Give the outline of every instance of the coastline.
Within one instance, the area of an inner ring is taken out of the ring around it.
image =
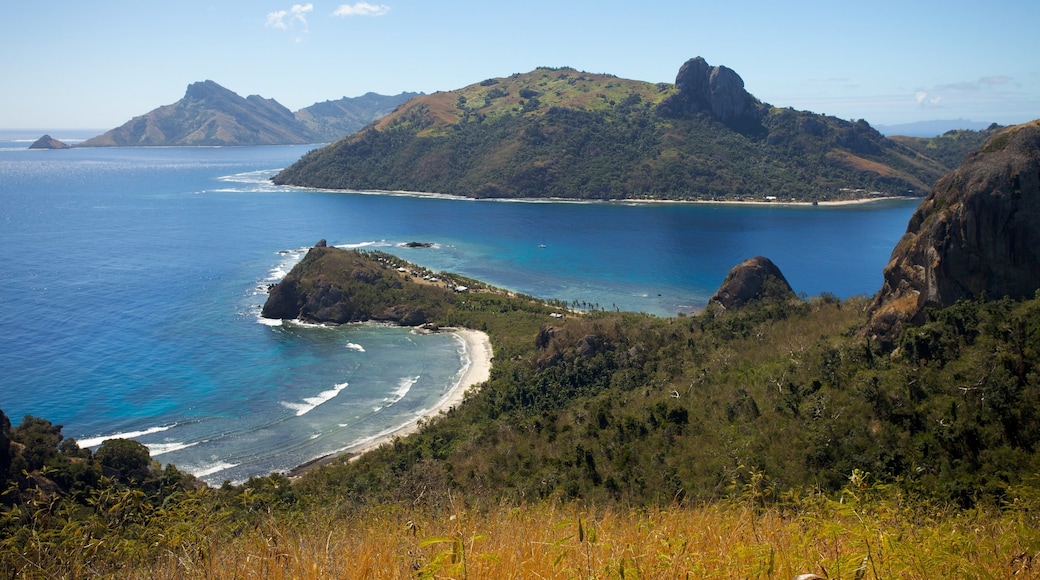
[[[340,457],[347,456],[352,462],[366,453],[393,441],[395,438],[407,436],[418,431],[421,423],[434,419],[444,412],[462,403],[467,392],[473,387],[489,380],[493,354],[490,338],[485,332],[463,328],[445,328],[438,330],[454,334],[464,342],[466,355],[469,360],[469,365],[460,378],[440,400],[422,416],[364,443],[313,460],[293,468],[287,474],[290,478],[297,477],[314,467],[326,464]]]
[[[382,195],[465,201],[487,201],[525,203],[606,203],[633,204],[702,204],[725,205],[803,207],[835,207],[866,204],[877,202],[895,200],[923,200],[926,196],[908,196],[884,195],[831,200],[813,201],[752,199],[734,200],[632,198],[598,199],[562,198],[555,197],[499,198],[478,198],[455,194],[425,192],[402,190],[387,190],[327,189],[298,186],[287,186],[311,190],[364,195]]]

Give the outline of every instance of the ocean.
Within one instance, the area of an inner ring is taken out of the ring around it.
[[[881,285],[883,268],[918,202],[908,199],[835,207],[686,204],[473,201],[445,196],[326,192],[272,186],[268,178],[314,146],[218,148],[121,148],[30,151],[26,147],[40,135],[0,134],[0,325],[0,407],[16,425],[28,414],[49,419],[83,446],[96,446],[106,437],[127,436],[147,444],[155,460],[176,465],[214,485],[288,469],[325,455],[354,448],[422,415],[461,377],[469,362],[462,340],[450,334],[420,335],[406,329],[369,324],[333,328],[266,321],[259,316],[268,285],[277,281],[321,238],[336,246],[379,249],[437,271],[450,271],[530,295],[589,306],[669,316],[702,308],[732,266],[754,255],[766,255],[780,267],[797,293],[871,296]],[[73,143],[79,136],[58,131],[52,136]],[[429,242],[428,248],[407,248],[406,242]]]

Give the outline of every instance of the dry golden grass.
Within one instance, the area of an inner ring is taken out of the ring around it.
[[[1040,532],[1018,512],[1000,513],[927,511],[902,507],[888,500],[862,507],[810,497],[797,513],[728,502],[703,506],[629,510],[600,510],[546,503],[523,507],[501,507],[485,513],[456,509],[435,513],[428,509],[365,508],[359,512],[338,515],[327,509],[285,519],[274,517],[228,544],[213,546],[207,557],[194,560],[170,556],[141,575],[153,578],[282,578],[305,579],[344,578],[470,578],[474,579],[583,578],[791,578],[807,572],[830,578],[1039,578]]]

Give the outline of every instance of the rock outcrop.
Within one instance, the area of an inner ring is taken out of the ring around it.
[[[67,149],[71,146],[61,141],[53,138],[48,134],[43,136],[28,147],[31,149]]]
[[[785,300],[797,298],[795,293],[778,267],[768,258],[758,256],[747,260],[731,269],[721,286],[709,300],[709,304],[716,304],[726,309],[740,308],[753,301],[762,300]]]
[[[756,123],[761,117],[760,102],[745,90],[742,78],[734,71],[724,66],[710,66],[701,56],[686,61],[678,71],[675,82],[678,93],[661,104],[660,110],[666,115],[676,117],[686,117],[702,111],[709,112],[726,125],[745,125]]]
[[[884,284],[872,307],[866,334],[890,346],[905,325],[922,323],[927,306],[946,307],[962,299],[1032,296],[1040,286],[1040,125],[1039,121],[1006,128],[993,135],[980,150],[966,157],[961,167],[942,177],[912,216],[906,233],[896,247],[884,272]]]

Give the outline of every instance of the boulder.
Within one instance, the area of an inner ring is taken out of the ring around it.
[[[884,283],[870,310],[870,319],[865,334],[891,346],[905,325],[923,323],[925,309],[930,306],[945,307],[963,299],[1012,297],[1017,298],[1032,296],[1040,286],[1040,125],[1039,121],[1006,128],[993,135],[980,150],[967,156],[961,167],[940,178],[910,219],[907,231],[894,250],[884,272]]]
[[[721,286],[709,300],[709,304],[717,304],[725,309],[740,308],[753,301],[762,300],[785,300],[797,298],[795,293],[778,267],[768,258],[758,256],[747,260],[731,269]]]

